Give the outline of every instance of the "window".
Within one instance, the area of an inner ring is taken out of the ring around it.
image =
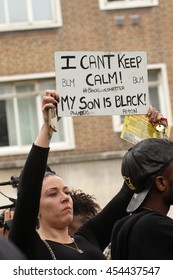
[[[41,74],[39,78],[38,75],[24,75],[19,77],[15,76],[10,80],[11,77],[4,77],[0,79],[0,151],[0,155],[4,155],[26,153],[35,139],[42,124],[41,99],[46,88],[55,88],[55,74],[45,73],[45,75]],[[74,149],[74,138],[72,118],[62,118],[58,123],[59,129],[59,133],[54,133],[51,143],[51,150],[59,150]]]
[[[60,4],[60,0],[0,0],[0,31],[16,30],[20,30],[44,28],[51,28],[55,27],[62,26],[62,21]]]
[[[120,9],[137,8],[148,7],[157,6],[159,1],[157,0],[99,0],[99,5],[101,10],[105,10]]]
[[[168,84],[166,66],[165,64],[155,64],[153,65],[149,65],[148,68],[148,80],[149,88],[150,104],[155,107],[166,117],[168,118],[168,121],[169,125],[172,125],[172,120],[171,105]],[[113,116],[112,121],[113,119],[113,130],[116,132],[121,132],[124,118],[124,116]]]

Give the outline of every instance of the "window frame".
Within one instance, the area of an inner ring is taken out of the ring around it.
[[[173,122],[172,119],[172,111],[170,97],[168,81],[167,70],[166,64],[149,64],[151,65],[147,65],[147,69],[150,70],[160,70],[160,76],[158,81],[157,82],[150,82],[152,87],[152,85],[153,83],[157,83],[158,85],[158,91],[160,106],[160,110],[161,112],[168,120],[169,125],[171,126]],[[122,130],[123,124],[121,121],[121,120],[120,116],[116,115],[117,116],[113,115],[112,118],[113,132],[121,132]],[[164,91],[165,95],[162,94]]]
[[[107,0],[99,0],[99,6],[100,10],[106,10],[123,9],[137,8],[141,8],[157,6],[159,5],[159,0],[143,0],[142,2],[139,0],[138,0],[131,2],[130,0],[118,1],[110,1],[110,2]]]
[[[64,133],[65,137],[64,141],[55,143],[51,142],[50,145],[51,151],[58,151],[71,150],[75,149],[75,140],[74,133],[73,118],[71,117],[64,117],[59,121],[63,121]],[[15,82],[20,83],[26,81],[28,82],[33,80],[43,80],[55,78],[55,72],[50,72],[46,73],[26,74],[20,75],[16,75],[6,76],[0,77],[0,84],[5,82],[9,82],[10,83]],[[31,147],[32,143],[28,145],[5,146],[1,147],[0,148],[0,156],[17,155],[24,154],[28,153]],[[41,101],[41,96],[39,95],[37,96],[36,97],[37,111],[38,129],[40,129],[42,125],[43,121],[43,118],[40,105]]]
[[[49,20],[37,21],[33,21],[32,16],[33,13],[31,9],[30,1],[33,1],[31,0],[26,0],[27,2],[27,21],[25,22],[14,22],[10,23],[8,19],[8,8],[6,4],[4,6],[5,11],[5,15],[6,19],[5,18],[5,23],[0,23],[0,33],[2,32],[11,31],[26,30],[43,29],[47,29],[61,27],[63,24],[62,17],[61,4],[61,0],[50,0],[52,3],[52,16],[53,16],[52,20],[48,21]]]

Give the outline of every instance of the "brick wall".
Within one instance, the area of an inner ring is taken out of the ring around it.
[[[54,71],[54,52],[59,50],[80,51],[84,50],[89,51],[147,51],[148,55],[148,64],[157,63],[166,63],[168,72],[169,85],[171,96],[171,103],[172,105],[173,79],[173,54],[172,56],[173,42],[172,30],[173,22],[173,2],[170,0],[161,0],[158,7],[135,9],[122,10],[100,11],[99,8],[98,0],[61,0],[62,8],[63,26],[59,28],[39,30],[8,32],[0,33],[0,76],[41,72],[45,72]],[[113,132],[111,116],[104,116],[102,117],[75,117],[74,121],[76,148],[74,151],[59,152],[59,156],[66,156],[80,154],[110,151],[113,150],[124,150],[128,148],[129,144],[119,139],[120,134]],[[131,25],[130,16],[139,14],[139,25]],[[124,25],[120,27],[116,24],[115,16],[124,16]],[[26,154],[17,158],[25,158]],[[52,153],[53,157],[57,153]],[[7,156],[2,159],[7,160]],[[9,160],[13,160],[12,156]]]

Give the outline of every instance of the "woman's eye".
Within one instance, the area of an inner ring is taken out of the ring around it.
[[[70,196],[72,194],[70,193],[72,192],[68,191],[66,192],[65,193],[65,194]]]
[[[58,194],[56,193],[50,193],[49,195],[50,197],[54,197]]]

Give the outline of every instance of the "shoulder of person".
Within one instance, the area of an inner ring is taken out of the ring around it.
[[[5,238],[1,235],[0,236],[0,260],[26,260],[26,258],[22,252],[9,240]]]

